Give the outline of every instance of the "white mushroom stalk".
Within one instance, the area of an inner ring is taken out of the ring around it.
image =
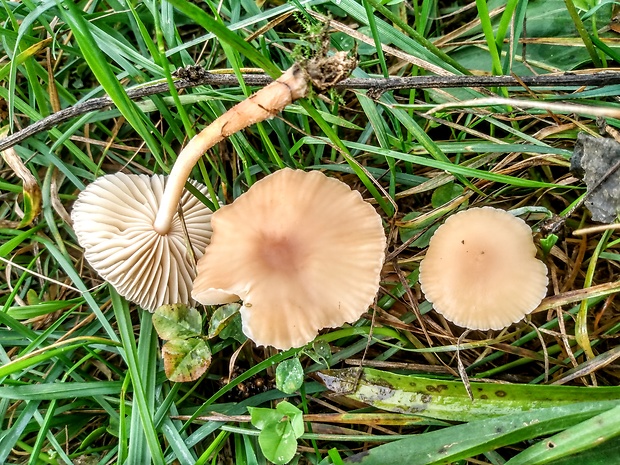
[[[194,137],[180,153],[174,165],[169,177],[161,204],[154,223],[154,228],[159,234],[164,235],[168,233],[187,179],[193,167],[208,149],[229,136],[253,124],[272,118],[292,102],[303,97],[307,94],[307,73],[298,65],[293,65],[279,78],[249,98],[236,105],[214,121],[200,133]]]

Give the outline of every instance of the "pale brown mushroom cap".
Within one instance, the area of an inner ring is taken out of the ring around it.
[[[187,240],[177,213],[168,234],[160,235],[152,228],[163,193],[167,178],[163,176],[129,175],[118,173],[100,177],[79,194],[72,211],[73,226],[80,244],[84,249],[84,255],[91,266],[123,296],[151,312],[163,304],[181,303],[190,304],[192,281],[196,275],[195,266],[187,250]],[[181,199],[183,214],[189,237],[196,259],[201,257],[211,238],[210,220],[212,212],[186,190]],[[199,191],[206,195],[206,187],[197,183],[193,183]]]
[[[313,339],[321,328],[340,326],[344,323],[356,321],[371,305],[378,289],[386,241],[381,219],[372,206],[363,200],[359,192],[351,190],[346,184],[317,172],[283,169],[259,181],[230,205],[221,208],[212,217],[213,240],[199,264],[192,296],[203,304],[216,304],[242,299],[244,303],[241,310],[244,333],[257,344],[284,349],[302,346]]]
[[[425,257],[420,266],[420,283],[427,300],[431,302],[436,311],[457,325],[471,329],[501,329],[520,320],[537,307],[546,294],[548,281],[545,263],[535,258],[536,252],[530,227],[522,220],[503,210],[487,207],[466,209],[450,217],[433,235]]]

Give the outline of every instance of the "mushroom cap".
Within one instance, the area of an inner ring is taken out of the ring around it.
[[[184,192],[181,201],[188,239],[184,233],[181,221],[176,213],[170,232],[161,236],[152,228],[167,180],[164,176],[129,175],[118,173],[99,178],[80,193],[71,214],[79,244],[84,248],[84,256],[91,266],[123,296],[147,310],[152,311],[164,304],[181,303],[190,304],[192,283],[196,273],[193,260],[187,250],[187,243],[191,244],[196,259],[202,256],[211,236],[210,220],[212,212],[188,191]],[[193,182],[197,189],[206,195],[206,187]]]
[[[450,217],[437,230],[431,239],[426,255],[420,266],[420,281],[422,290],[437,312],[457,325],[471,329],[501,329],[520,320],[537,307],[546,294],[548,285],[547,268],[544,263],[535,258],[536,250],[529,226],[522,220],[503,210],[488,207],[466,209]]]
[[[284,349],[302,346],[313,339],[321,328],[334,327],[357,320],[371,305],[378,289],[386,241],[381,219],[373,207],[362,199],[361,195],[342,182],[316,171],[306,172],[300,170],[282,169],[260,180],[231,204],[216,211],[212,217],[213,239],[204,256],[198,263],[198,273],[192,295],[199,302],[212,305],[242,299],[244,304],[240,309],[244,333],[257,344]]]

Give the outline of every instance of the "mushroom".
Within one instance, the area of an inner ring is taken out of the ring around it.
[[[99,253],[108,247],[84,238],[80,243],[86,249],[86,256],[93,266],[124,295],[152,311],[162,303],[180,303],[170,299],[186,299],[187,287],[180,284],[180,277],[193,276],[194,267],[190,260],[180,259],[181,249],[175,246],[177,257],[171,258],[164,251],[167,236],[176,236],[176,215],[184,193],[184,187],[192,169],[196,163],[208,149],[234,133],[256,123],[273,117],[294,101],[306,96],[309,82],[329,78],[332,86],[345,77],[356,64],[356,60],[348,58],[346,52],[338,52],[332,56],[309,60],[305,70],[297,63],[284,72],[279,78],[250,97],[236,105],[218,118],[191,140],[179,155],[166,182],[154,178],[150,181],[143,181],[141,185],[150,185],[156,189],[148,194],[135,187],[126,187],[126,202],[134,204],[146,195],[157,199],[157,205],[151,203],[149,208],[155,208],[156,213],[150,224],[150,230],[144,225],[142,241],[131,245],[137,256],[144,258],[138,262],[124,251],[122,246],[111,246],[112,250],[119,251],[118,255],[108,252],[104,259],[105,266],[96,265],[96,253],[87,251],[91,247],[96,247]],[[88,194],[88,187],[83,196],[79,196],[77,204],[80,208],[77,217],[87,230],[97,230],[99,226],[103,232],[99,233],[113,243],[126,244],[123,230],[107,224],[109,210],[103,210],[97,206],[89,209],[86,205],[90,202],[98,206],[96,195]],[[147,280],[157,278],[157,297],[147,297],[139,291]],[[104,186],[114,187],[126,183],[127,179],[118,174],[119,180],[102,181],[99,188],[92,188],[103,194]],[[323,70],[338,69],[338,77],[327,76]],[[106,270],[112,263],[116,263],[113,274]],[[168,266],[179,267],[173,270],[165,271]],[[177,292],[172,289],[175,285],[182,286]],[[165,282],[166,275],[172,282]],[[150,250],[151,246],[156,246],[157,250]],[[147,258],[154,261],[148,265]],[[112,211],[111,219],[117,215]],[[209,228],[206,219],[204,227]],[[179,244],[178,236],[175,245]],[[139,195],[132,200],[134,194]]]
[[[151,311],[164,304],[179,303],[190,303],[191,281],[195,274],[195,266],[187,252],[186,241],[176,211],[182,206],[191,244],[197,257],[201,257],[211,234],[209,222],[211,212],[183,189],[194,165],[206,150],[230,135],[250,125],[272,117],[293,101],[307,95],[307,75],[298,65],[294,65],[275,81],[240,103],[218,118],[189,142],[179,155],[169,177],[130,176],[120,173],[104,176],[87,187],[78,197],[72,216],[79,243],[85,250],[85,257],[94,269],[117,289],[120,294]],[[205,194],[205,187],[199,189]]]
[[[213,238],[203,257],[198,263],[198,272],[192,293],[193,298],[208,306],[243,299],[241,311],[243,332],[258,345],[271,346],[280,349],[302,346],[313,339],[321,328],[340,326],[346,322],[355,322],[372,303],[378,289],[386,241],[381,219],[373,207],[362,199],[361,195],[342,182],[316,171],[306,172],[300,170],[282,169],[260,180],[231,204],[221,208],[212,216]]]
[[[464,328],[481,330],[501,329],[519,321],[536,308],[546,295],[548,282],[546,265],[535,257],[536,251],[529,226],[522,220],[501,209],[483,207],[464,210],[450,217],[432,236],[425,258],[421,261],[419,278],[422,290],[435,309],[448,320]]]
[[[188,191],[184,191],[180,203],[183,214],[184,227],[177,213],[173,218],[167,234],[162,235],[153,230],[153,223],[163,196],[164,188],[169,179],[163,176],[129,175],[119,173],[100,177],[81,192],[72,210],[73,226],[80,245],[85,249],[84,256],[91,266],[123,296],[151,312],[163,304],[191,302],[190,294],[195,272],[195,260],[187,250],[192,250],[196,258],[201,257],[211,237],[210,219],[212,212]],[[206,187],[194,182],[194,186],[206,196]]]

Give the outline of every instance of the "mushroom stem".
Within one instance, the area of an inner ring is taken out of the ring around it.
[[[276,80],[247,99],[236,105],[218,118],[192,139],[180,153],[171,171],[157,215],[153,225],[155,231],[161,235],[166,235],[170,230],[172,219],[176,211],[186,181],[193,167],[206,151],[222,140],[239,131],[251,125],[273,117],[291,103],[296,100],[304,97],[307,93],[307,76],[300,66],[295,64]]]

